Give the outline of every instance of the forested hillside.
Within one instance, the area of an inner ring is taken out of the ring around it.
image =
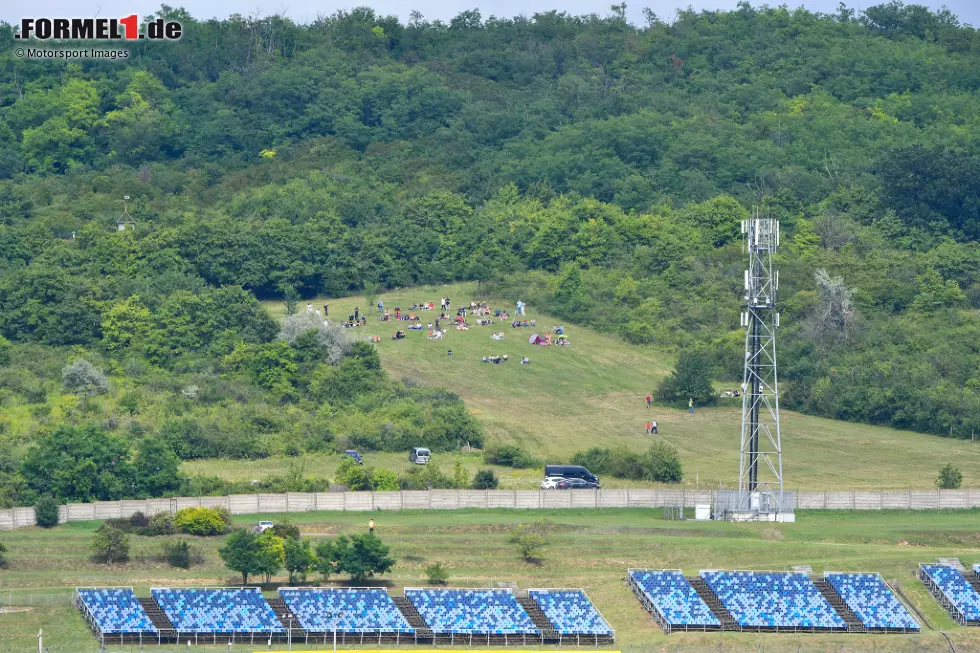
[[[159,15],[184,23],[180,42],[138,42],[127,61],[40,62],[15,58],[11,27],[0,27],[0,340],[0,400],[0,476],[9,497],[30,497],[22,463],[35,439],[94,420],[137,441],[163,435],[173,455],[261,455],[316,450],[347,429],[393,424],[404,433],[419,432],[480,434],[454,395],[404,386],[382,377],[373,354],[360,348],[333,357],[315,341],[283,338],[255,299],[308,297],[458,280],[482,280],[494,294],[521,298],[567,319],[668,349],[698,349],[711,356],[718,378],[739,378],[742,337],[738,322],[742,262],[737,225],[753,205],[783,222],[781,373],[785,405],[806,412],[968,439],[980,423],[980,35],[949,14],[895,3],[832,15],[742,5],[734,12],[680,12],[674,21],[629,25],[616,7],[608,18],[548,13],[509,20],[465,11],[447,24],[414,15],[407,25],[364,8],[301,25],[278,18],[199,21],[165,5]],[[48,402],[67,362],[90,361],[124,387],[133,409],[121,417],[100,408],[97,376]],[[344,365],[357,380],[342,397],[332,387]],[[124,194],[137,229],[116,232]],[[358,427],[342,422],[337,406],[356,407]],[[154,432],[144,431],[144,410],[154,411]]]

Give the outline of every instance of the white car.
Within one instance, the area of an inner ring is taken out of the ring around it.
[[[563,477],[545,477],[542,481],[540,485],[540,489],[556,489],[559,481],[563,480]]]
[[[265,532],[265,531],[273,528],[274,524],[270,521],[260,521],[257,528],[260,533]]]

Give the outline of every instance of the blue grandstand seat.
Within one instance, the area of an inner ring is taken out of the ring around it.
[[[919,566],[928,577],[937,586],[943,597],[958,610],[964,620],[971,622],[980,622],[980,595],[970,584],[958,570],[949,566],[932,564]]]
[[[153,588],[151,593],[177,631],[187,633],[277,633],[286,631],[258,588],[183,589]]]
[[[313,632],[328,632],[335,629],[339,632],[354,633],[411,633],[415,632],[384,589],[340,589],[280,588],[279,594],[292,613],[296,615],[302,629]]]
[[[509,589],[405,589],[405,596],[412,603],[428,626],[436,634],[465,634],[510,635],[517,634],[540,635],[540,631]]]
[[[866,628],[873,629],[882,629],[919,630],[920,626],[908,611],[900,602],[878,574],[864,573],[826,573],[825,578]]]
[[[582,590],[557,590],[531,589],[528,593],[545,615],[557,633],[564,635],[613,635],[612,629]]]
[[[741,627],[811,629],[846,629],[846,624],[827,601],[805,573],[775,572],[744,572],[702,571],[701,576],[735,620]]]
[[[152,633],[156,634],[158,630],[153,624],[131,588],[80,588],[76,590],[79,599],[99,629],[104,634],[129,634]]]
[[[640,589],[651,605],[655,607],[667,624],[673,627],[717,627],[721,624],[680,571],[666,570],[631,570],[629,573],[632,580]]]

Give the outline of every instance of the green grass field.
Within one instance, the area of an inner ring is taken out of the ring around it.
[[[980,511],[906,512],[800,512],[797,524],[743,524],[665,521],[661,510],[478,511],[374,513],[380,538],[390,544],[397,563],[391,574],[379,580],[397,595],[406,586],[425,584],[423,567],[438,561],[451,569],[450,585],[465,587],[486,586],[495,581],[517,581],[520,587],[584,587],[617,632],[618,648],[624,651],[758,651],[761,644],[765,651],[806,651],[945,651],[940,634],[927,627],[918,636],[702,634],[662,635],[623,582],[628,567],[679,568],[692,575],[700,569],[787,569],[794,564],[811,564],[818,575],[825,570],[878,571],[887,579],[898,579],[905,593],[935,629],[947,631],[960,651],[980,650],[980,629],[958,628],[912,575],[917,564],[942,556],[959,556],[966,562],[980,561]],[[223,567],[216,553],[222,538],[191,538],[204,552],[205,564],[185,572],[157,560],[162,538],[133,537],[131,562],[110,567],[91,561],[87,548],[98,522],[77,522],[48,531],[27,528],[1,534],[10,551],[10,568],[0,573],[0,601],[42,604],[28,612],[0,614],[0,651],[29,651],[36,643],[37,630],[42,627],[51,653],[97,651],[97,646],[78,612],[66,602],[72,587],[83,585],[132,585],[144,596],[151,585],[233,585],[241,580]],[[368,515],[353,513],[306,513],[287,516],[301,525],[303,536],[315,538],[365,530]],[[514,525],[545,518],[555,523],[539,565],[524,563],[507,537]],[[238,525],[249,525],[261,518],[280,519],[283,515],[238,517]]]
[[[732,484],[737,477],[740,404],[698,409],[692,417],[685,411],[656,406],[648,412],[643,399],[672,368],[673,354],[648,347],[631,346],[617,338],[566,324],[571,347],[541,347],[528,344],[530,333],[546,334],[559,320],[530,308],[526,317],[537,319],[537,328],[512,329],[509,323],[457,331],[452,327],[444,340],[428,341],[425,332],[410,331],[407,338],[396,342],[389,338],[400,323],[379,323],[375,309],[361,297],[314,300],[317,309],[329,302],[331,318],[341,319],[358,306],[369,314],[368,328],[353,330],[358,336],[381,335],[380,351],[383,365],[396,378],[408,378],[427,384],[444,386],[458,393],[487,428],[489,442],[520,444],[541,458],[557,462],[567,460],[573,452],[593,446],[624,446],[637,451],[645,450],[652,439],[644,433],[644,422],[651,416],[659,422],[661,437],[676,445],[682,455],[686,484],[718,487],[718,483]],[[782,433],[786,485],[800,489],[933,487],[940,466],[953,461],[964,473],[964,487],[980,487],[980,442],[971,442],[807,416],[783,410]],[[418,288],[382,294],[386,307],[410,307],[413,302],[436,301],[448,293],[456,307],[474,298],[474,284]],[[186,465],[191,470],[234,475],[250,463],[202,461]],[[531,487],[541,472],[512,474],[499,469],[504,475],[504,487]],[[507,353],[511,360],[501,365],[481,364],[481,356]],[[259,470],[286,464],[283,460],[253,463]],[[266,304],[277,317],[285,314],[281,302]],[[505,341],[490,340],[492,331],[504,330]],[[514,301],[490,303],[513,312]],[[528,367],[518,364],[523,355],[532,359]],[[425,323],[431,321],[429,312],[420,312]],[[438,457],[451,465],[452,455]],[[480,461],[468,460],[474,470]]]

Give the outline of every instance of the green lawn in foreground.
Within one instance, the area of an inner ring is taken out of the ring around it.
[[[818,575],[825,570],[878,571],[887,579],[896,579],[933,627],[948,631],[960,651],[980,650],[980,629],[957,628],[913,576],[917,564],[942,556],[957,556],[970,563],[980,560],[980,511],[800,512],[796,524],[742,524],[664,521],[662,511],[633,509],[594,511],[445,511],[386,513],[302,513],[287,517],[301,525],[303,536],[315,539],[365,530],[369,515],[375,517],[379,536],[392,547],[397,563],[392,573],[379,580],[397,595],[403,587],[424,584],[424,566],[439,561],[451,570],[451,586],[482,587],[496,581],[517,581],[520,587],[584,587],[616,630],[622,651],[701,650],[756,651],[761,642],[767,651],[794,650],[801,642],[803,651],[872,651],[900,651],[941,650],[939,635],[926,628],[920,636],[806,635],[802,636],[661,634],[622,581],[628,567],[679,568],[692,575],[700,569],[787,569],[794,564],[811,564]],[[0,651],[29,651],[36,642],[37,628],[43,628],[53,653],[98,649],[76,610],[65,603],[71,588],[80,585],[132,585],[143,596],[151,585],[227,585],[241,580],[223,568],[216,553],[222,539],[190,538],[204,553],[205,563],[188,571],[174,569],[156,560],[163,538],[133,538],[131,563],[109,567],[90,561],[87,548],[98,522],[77,522],[48,531],[29,527],[0,535],[10,550],[11,567],[0,573],[0,595],[25,602],[27,596],[53,596],[62,602],[26,613],[0,614]],[[516,524],[547,518],[555,523],[540,565],[525,564],[518,556],[507,535]],[[272,514],[236,518],[238,525],[249,525],[261,518],[279,520],[287,516]]]
[[[532,332],[547,333],[559,320],[529,307],[527,317],[538,319],[537,329],[513,329],[507,324],[479,327],[463,332],[451,328],[444,341],[428,341],[425,332],[408,332],[408,338],[395,342],[389,338],[399,324],[377,322],[376,307],[368,307],[363,297],[313,300],[317,309],[329,302],[331,318],[340,319],[359,305],[369,316],[368,328],[352,330],[357,336],[381,335],[380,352],[383,365],[393,376],[446,387],[461,395],[486,427],[489,442],[517,443],[550,462],[566,461],[573,452],[593,446],[624,446],[637,451],[645,451],[652,439],[644,434],[644,422],[651,416],[659,422],[661,436],[681,451],[686,483],[713,486],[732,483],[737,476],[740,404],[698,409],[695,414],[657,406],[648,412],[643,398],[673,366],[674,354],[649,347],[632,346],[617,338],[565,324],[572,345],[568,348],[532,346],[526,341]],[[805,489],[933,487],[940,466],[953,461],[964,473],[964,487],[980,487],[980,444],[891,429],[824,419],[783,410],[783,444],[785,479],[789,487]],[[457,307],[474,298],[475,284],[417,288],[382,294],[386,306],[408,308],[413,303],[449,295]],[[231,474],[235,466],[201,461],[188,469]],[[532,487],[540,472],[507,480],[507,486]],[[511,361],[500,365],[482,364],[479,359],[486,354],[509,354]],[[284,314],[282,303],[268,302],[268,309],[279,318]],[[491,332],[503,329],[505,341],[491,341]],[[513,312],[514,301],[490,303]],[[523,355],[532,359],[529,367],[518,364]],[[420,312],[428,323],[432,313]]]

